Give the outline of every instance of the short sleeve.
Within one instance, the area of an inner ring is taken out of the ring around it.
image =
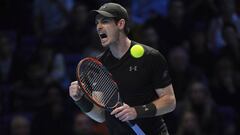
[[[155,89],[159,88],[163,88],[171,84],[171,78],[170,76],[167,62],[163,55],[160,52],[156,51],[155,51],[153,52],[152,53],[151,65],[153,80],[153,84]]]

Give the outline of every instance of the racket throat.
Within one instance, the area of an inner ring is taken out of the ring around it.
[[[114,108],[107,107],[105,108],[107,112],[111,113],[114,109]]]
[[[123,105],[123,103],[122,102],[118,102],[114,107],[106,107],[104,108],[108,111],[106,112],[110,112],[110,113],[115,109]]]

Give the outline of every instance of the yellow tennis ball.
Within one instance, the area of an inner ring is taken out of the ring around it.
[[[143,56],[144,54],[144,49],[142,45],[138,44],[137,44],[133,46],[132,46],[130,50],[131,55],[135,58],[139,58]]]

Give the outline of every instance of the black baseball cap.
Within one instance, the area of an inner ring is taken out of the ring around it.
[[[109,17],[113,17],[119,19],[125,19],[126,22],[128,22],[128,13],[126,9],[122,6],[120,4],[114,3],[105,3],[105,4],[101,6],[98,10],[92,10],[91,14],[95,16],[94,17],[98,14],[101,14],[102,16]]]

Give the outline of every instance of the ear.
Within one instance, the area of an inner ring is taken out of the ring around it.
[[[124,19],[120,19],[117,24],[118,28],[121,30],[123,30],[125,26],[126,23]]]

